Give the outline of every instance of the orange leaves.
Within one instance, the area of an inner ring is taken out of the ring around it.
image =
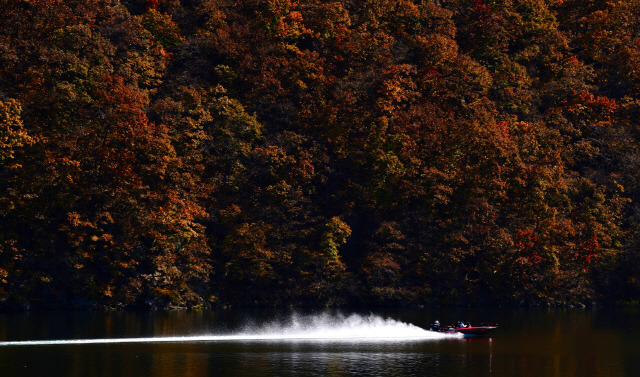
[[[96,98],[100,106],[108,107],[112,110],[107,113],[107,122],[128,128],[131,135],[137,130],[147,128],[149,123],[144,108],[147,99],[140,92],[135,90],[125,84],[123,76],[108,75],[102,77],[96,88]]]
[[[193,239],[201,236],[201,226],[197,221],[208,214],[199,204],[192,200],[185,198],[184,193],[172,188],[166,188],[163,193],[157,196],[154,205],[149,214],[149,225],[153,227],[161,235],[165,235],[169,238],[174,238],[180,242],[185,243]]]
[[[389,67],[388,71],[384,73],[385,78],[378,90],[380,96],[378,100],[378,106],[383,114],[393,114],[398,110],[403,108],[405,104],[413,102],[415,97],[419,96],[417,90],[417,85],[411,80],[411,76],[416,75],[416,66],[406,64]]]
[[[256,223],[243,223],[236,227],[233,232],[229,235],[225,241],[225,252],[232,258],[242,258],[249,261],[253,260],[260,261],[267,261],[275,255],[267,246],[267,240],[271,227],[263,222]]]
[[[397,257],[390,253],[371,253],[365,257],[362,263],[362,270],[367,276],[371,283],[378,286],[383,286],[395,283],[400,276],[401,272],[401,267],[397,260]]]
[[[297,184],[306,182],[313,178],[315,174],[314,162],[311,155],[307,152],[303,151],[298,151],[290,153],[278,147],[272,145],[267,147],[256,147],[253,152],[263,160],[270,174],[273,179],[284,178],[282,182],[286,185],[291,184]]]
[[[177,158],[166,126],[148,121],[148,85],[157,85],[162,59],[171,59],[159,43],[170,45],[179,30],[170,20],[149,10],[149,26],[156,34],[155,49],[148,33],[140,26],[140,18],[132,16],[120,3],[107,6],[101,1],[65,1],[43,10],[22,6],[14,10],[0,35],[0,47],[3,63],[10,57],[5,51],[23,50],[15,62],[0,69],[0,142],[1,240],[20,229],[26,234],[37,235],[35,240],[23,237],[16,243],[30,244],[28,256],[20,262],[23,284],[33,276],[47,276],[53,289],[67,289],[66,295],[84,300],[99,297],[101,304],[116,306],[131,302],[141,293],[140,274],[160,266],[153,265],[159,255],[180,265],[180,272],[171,278],[183,276],[182,291],[173,295],[178,297],[190,288],[192,279],[199,284],[206,281],[208,247],[203,241],[203,229],[198,222],[205,213],[195,199],[197,184],[188,182],[191,165]],[[22,169],[6,179],[5,159],[13,159],[34,139],[40,141],[27,158],[21,158]],[[10,91],[20,102],[7,101],[4,84],[8,81],[21,82]],[[0,269],[15,272],[5,262],[0,262]],[[44,254],[56,256],[50,261],[39,260]],[[5,202],[20,208],[8,211]],[[29,110],[25,119],[20,108]],[[8,39],[10,34],[22,36]]]
[[[95,150],[103,160],[100,165],[105,169],[105,173],[120,177],[123,183],[129,184],[135,187],[140,187],[148,174],[161,174],[164,169],[164,165],[168,160],[164,158],[154,160],[155,165],[153,171],[145,169],[140,163],[140,158],[146,154],[143,159],[146,160],[155,154],[166,155],[170,156],[173,151],[166,138],[166,129],[149,122],[144,107],[147,99],[139,92],[124,84],[123,78],[118,76],[107,76],[96,86],[96,102],[94,109],[97,113],[102,115],[102,119],[95,119],[100,122],[88,124],[98,128],[90,129],[86,134],[92,138],[84,141],[92,143]]]
[[[219,210],[220,221],[221,225],[223,225],[231,229],[236,223],[241,222],[237,219],[242,215],[242,210],[237,204],[233,204],[225,208]]]
[[[564,60],[564,63],[570,66],[578,66],[582,64],[576,55],[570,55],[569,57]]]
[[[28,2],[42,8],[46,7],[50,7],[55,5],[57,4],[59,0],[25,0]]]
[[[297,11],[291,11],[287,17],[288,20],[294,22],[298,22],[298,23],[303,21],[303,18],[301,13]]]
[[[640,2],[634,1],[597,2],[593,1],[584,2],[572,0],[564,3],[567,26],[577,34],[573,41],[574,50],[579,52],[581,59],[591,63],[596,70],[598,86],[606,89],[606,95],[615,98],[621,98],[628,94],[637,95],[640,91],[640,75],[637,69],[640,59],[638,48],[640,44],[640,36],[637,32],[639,21],[636,16],[640,10]]]
[[[509,122],[505,121],[504,121],[497,123],[495,126],[497,130],[501,133],[501,135],[504,139],[508,139],[510,138],[509,127]]]
[[[72,212],[67,214],[68,218],[69,218],[69,222],[72,227],[84,227],[95,228],[95,226],[90,222],[81,220],[81,215],[76,212]]]

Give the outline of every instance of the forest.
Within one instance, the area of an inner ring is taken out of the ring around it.
[[[0,308],[7,310],[54,309],[200,308],[237,306],[448,305],[637,305],[640,299],[640,0],[0,0]]]

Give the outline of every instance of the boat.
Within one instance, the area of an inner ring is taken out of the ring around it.
[[[484,323],[479,326],[473,326],[469,323],[458,322],[457,325],[444,326],[444,327],[440,325],[439,321],[434,321],[431,325],[430,330],[444,333],[453,334],[459,333],[464,335],[464,337],[473,337],[484,336],[498,328],[498,325],[489,325]]]

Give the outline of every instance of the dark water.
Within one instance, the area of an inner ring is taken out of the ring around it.
[[[306,313],[292,317],[287,313],[262,311],[119,313],[39,313],[0,315],[0,341],[7,342],[0,345],[0,376],[137,376],[501,376],[640,376],[640,314],[637,310],[603,309],[526,310],[473,308],[457,310],[438,309],[382,311],[371,313],[320,314]],[[489,338],[434,338],[423,330],[433,318],[450,323],[462,318],[476,324],[483,321],[498,322],[501,327]],[[26,341],[90,339],[84,343],[20,343]]]

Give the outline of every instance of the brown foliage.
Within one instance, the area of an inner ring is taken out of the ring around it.
[[[115,1],[0,1],[0,222],[0,299],[6,306],[196,306],[214,304],[284,304],[337,305],[343,303],[393,304],[435,302],[568,302],[634,298],[637,293],[638,166],[639,104],[637,1],[450,0],[434,1],[387,0],[371,2],[300,0]]]

